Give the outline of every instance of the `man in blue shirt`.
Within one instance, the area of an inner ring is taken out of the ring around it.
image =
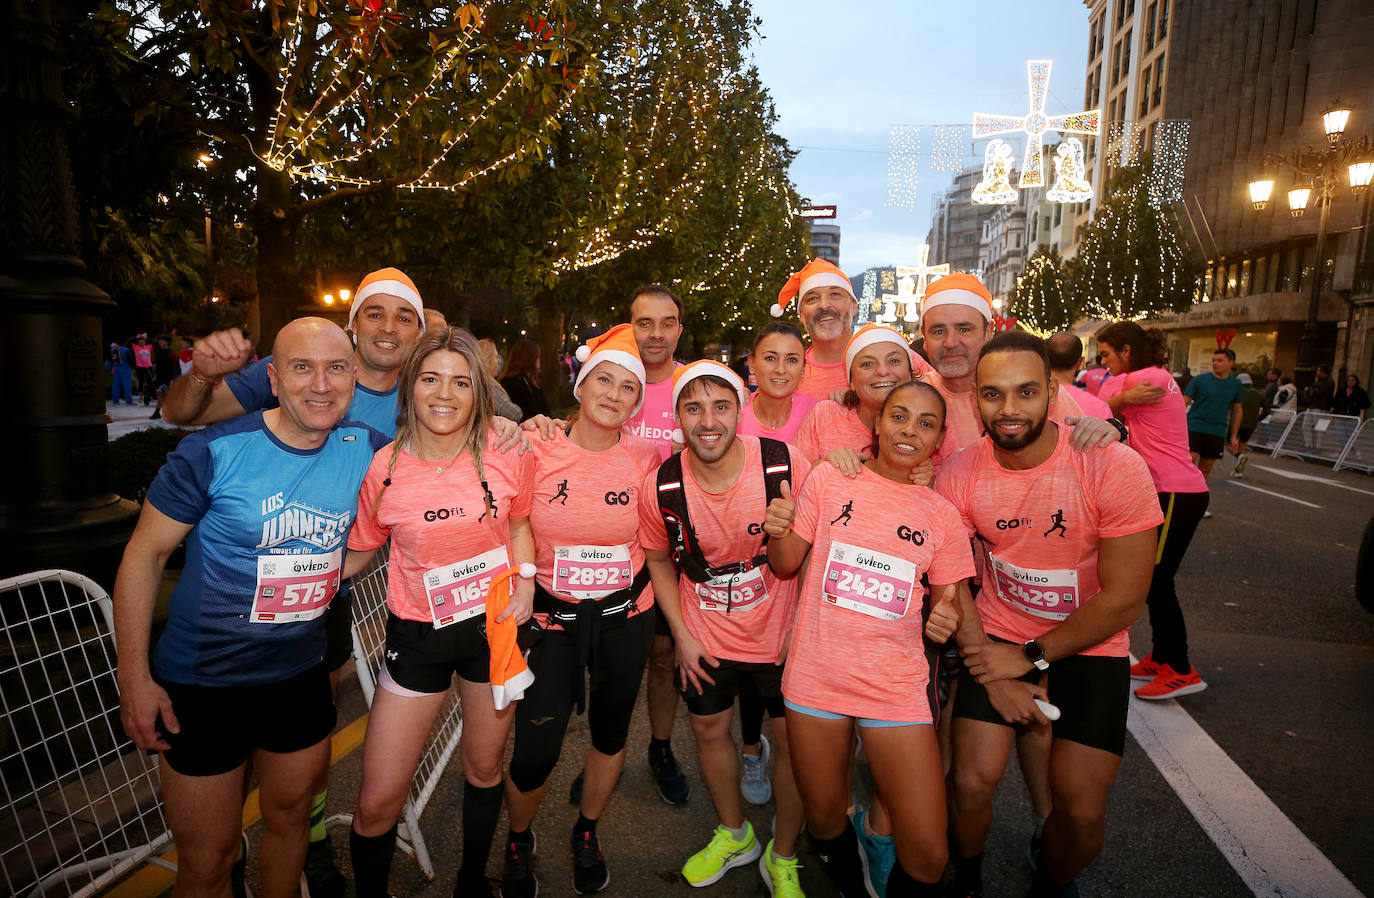
[[[1228,348],[1217,348],[1212,357],[1212,372],[1197,375],[1190,380],[1184,391],[1184,400],[1187,407],[1189,446],[1193,461],[1207,478],[1216,460],[1222,458],[1228,446],[1234,453],[1238,447],[1237,437],[1242,415],[1243,386],[1232,373],[1235,360],[1235,352]]]
[[[166,814],[178,848],[179,891],[226,895],[238,848],[250,758],[258,775],[265,831],[260,852],[262,892],[269,896],[294,896],[306,855],[312,785],[329,764],[329,738],[336,716],[326,667],[324,613],[339,588],[342,558],[362,479],[386,437],[364,424],[342,423],[354,386],[354,352],[343,329],[319,317],[290,322],[278,335],[267,373],[278,407],[246,414],[185,438],[158,473],[121,562],[114,593],[121,721],[138,747],[159,752]],[[149,664],[150,625],[167,557],[185,539],[188,562],[170,600],[168,625]]]

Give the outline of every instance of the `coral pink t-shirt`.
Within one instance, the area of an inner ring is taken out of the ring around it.
[[[834,392],[848,390],[848,376],[843,361],[832,364],[821,364],[814,360],[814,347],[806,351],[806,368],[797,392],[821,400],[829,399]]]
[[[932,369],[921,374],[918,379],[929,383],[939,391],[946,401],[945,435],[939,447],[932,457],[937,472],[948,459],[979,440],[983,434],[984,428],[977,402],[976,389],[965,392],[956,392],[950,389],[938,372]],[[1049,410],[1050,419],[1061,424],[1067,416],[1079,416],[1084,413],[1073,397],[1060,390]]]
[[[766,565],[735,578],[733,589],[726,585],[700,586],[681,574],[679,580],[680,606],[687,629],[716,658],[745,662],[777,662],[794,612],[795,580],[778,579]],[[762,525],[767,505],[759,438],[740,436],[746,451],[745,465],[734,485],[721,493],[708,493],[694,479],[690,456],[684,452],[682,485],[698,543],[709,566],[714,567],[751,559],[764,549]],[[658,503],[656,470],[646,477],[639,497],[640,539],[645,549],[669,549],[667,532]],[[798,490],[810,471],[810,462],[794,447],[789,446],[793,489]]]
[[[348,548],[371,552],[391,538],[386,604],[394,615],[408,620],[453,623],[478,615],[485,607],[486,581],[510,565],[510,520],[529,517],[534,454],[519,455],[518,447],[503,453],[494,450],[494,437],[489,435],[482,457],[484,474],[495,504],[495,514],[489,513],[471,454],[466,454],[452,462],[426,462],[401,449],[394,469],[388,475],[394,443],[377,451],[360,490],[358,516],[349,535]],[[392,480],[382,493],[383,479]],[[449,620],[456,613],[460,620]]]
[[[656,383],[646,384],[644,388],[644,402],[640,411],[627,420],[625,427],[633,434],[654,444],[659,451],[660,460],[666,460],[672,451],[672,434],[675,428],[672,403],[672,381],[670,377]]]
[[[855,479],[849,479],[828,464],[817,468],[797,496],[794,532],[812,545],[800,599],[783,684],[785,698],[795,703],[847,716],[909,722],[933,722],[938,714],[932,674],[939,647],[923,639],[930,597],[923,582],[948,585],[973,576],[974,566],[968,538],[956,508],[927,487],[893,482],[865,467]]]
[[[1165,389],[1164,395],[1158,404],[1142,404],[1124,405],[1118,416],[1127,423],[1130,433],[1128,445],[1139,453],[1148,466],[1157,491],[1161,493],[1196,493],[1208,491],[1206,479],[1192,461],[1188,442],[1187,409],[1177,383],[1169,372],[1158,366],[1151,366],[1110,378],[1102,384],[1099,397],[1105,401],[1143,382]]]
[[[1058,395],[1072,397],[1084,414],[1105,420],[1114,416],[1109,405],[1100,398],[1076,386],[1060,384]]]
[[[850,409],[832,400],[823,400],[816,404],[801,423],[797,433],[795,444],[809,460],[819,461],[838,448],[849,448],[858,451],[871,447],[874,432],[862,422],[856,409]]]
[[[746,404],[738,431],[739,435],[767,437],[791,444],[795,444],[800,426],[807,415],[820,401],[814,397],[803,394],[798,390],[791,395],[791,407],[788,418],[777,430],[770,429],[761,424],[754,415],[754,403],[753,398]]]
[[[660,465],[659,451],[652,443],[624,432],[616,445],[599,453],[579,447],[560,429],[550,441],[535,441],[530,454],[535,455],[530,517],[536,547],[537,582],[544,589],[563,601],[600,600],[628,586],[644,565],[644,553],[639,541],[639,497],[646,475]],[[652,588],[646,584],[629,615],[633,616],[653,606]],[[545,615],[539,615],[541,625],[560,628]]]
[[[936,479],[935,489],[958,509],[969,534],[977,536],[987,553],[977,608],[986,633],[1017,643],[1041,636],[1101,591],[1097,555],[1101,541],[1153,529],[1164,520],[1147,466],[1138,455],[1119,443],[1084,453],[1069,446],[1070,429],[1059,425],[1057,445],[1048,460],[1029,470],[1007,470],[995,457],[991,440],[984,438],[949,461]],[[1128,631],[1124,629],[1080,654],[1119,657],[1129,654]]]

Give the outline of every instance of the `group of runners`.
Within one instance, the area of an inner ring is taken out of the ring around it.
[[[801,896],[797,854],[803,832],[843,896],[979,895],[994,792],[1016,743],[1036,814],[1032,896],[1063,896],[1103,846],[1106,801],[1124,749],[1130,670],[1127,628],[1145,607],[1161,546],[1160,492],[1122,422],[1087,416],[1054,378],[1044,341],[1023,332],[993,333],[991,295],[975,276],[952,274],[929,285],[920,316],[926,362],[890,327],[852,328],[858,302],[843,272],[818,258],[787,281],[772,312],[781,319],[795,300],[802,329],[780,320],[758,333],[751,356],[756,392],[722,363],[675,361],[684,307],[666,286],[641,287],[629,299],[626,322],[589,341],[574,387],[575,414],[516,425],[494,415],[493,383],[472,334],[427,318],[418,289],[395,268],[371,273],[356,291],[347,332],[322,318],[297,319],[278,334],[271,357],[244,368],[252,349],[235,330],[207,336],[163,405],[168,421],[215,425],[187,437],[154,480],[115,589],[123,724],[139,746],[160,752],[164,796],[179,855],[178,894],[226,894],[244,862],[240,812],[250,772],[257,771],[265,830],[258,858],[264,895],[293,895],[303,868],[312,896],[343,891],[322,822],[338,669],[350,654],[348,579],[368,569],[388,542],[386,647],[363,748],[362,779],[349,840],[358,896],[385,896],[400,814],[434,721],[456,676],[463,714],[461,859],[454,895],[493,895],[486,868],[504,800],[509,822],[499,893],[508,898],[538,895],[534,825],[572,714],[586,712],[592,738],[574,791],[580,814],[568,838],[574,891],[596,893],[611,880],[597,831],[626,760],[626,736],[645,681],[651,768],[664,801],[685,803],[691,789],[669,745],[679,699],[687,705],[700,770],[719,823],[680,871],[690,886],[710,886],[735,868],[756,865],[770,895]],[[188,560],[170,601],[170,622],[149,662],[150,628],[163,565],[184,539]],[[767,840],[754,832],[742,805],[774,800],[776,811]],[[877,787],[866,807],[854,799],[854,759],[861,750]],[[739,702],[743,752],[730,733]],[[953,861],[953,893],[940,884]]]

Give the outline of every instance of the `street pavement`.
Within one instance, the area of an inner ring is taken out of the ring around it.
[[[173,429],[174,425],[169,424],[160,418],[156,419],[150,418],[154,411],[154,406],[146,406],[140,401],[133,405],[121,404],[116,405],[106,400],[105,405],[109,423],[107,424],[108,440],[112,441],[133,432],[154,428]]]
[[[1105,849],[1078,881],[1083,896],[1272,896],[1324,898],[1374,893],[1374,783],[1370,737],[1374,730],[1374,617],[1358,606],[1353,593],[1356,552],[1365,523],[1374,513],[1374,477],[1256,453],[1240,482],[1228,477],[1229,457],[1212,476],[1212,518],[1202,522],[1179,576],[1179,589],[1189,621],[1192,658],[1211,688],[1176,702],[1134,703],[1124,763],[1111,797]],[[695,762],[688,721],[682,713],[673,737],[676,754],[693,781],[690,805],[675,809],[659,801],[645,762],[647,727],[642,707],[635,717],[626,772],[599,830],[612,877],[606,896],[760,896],[768,893],[754,867],[738,870],[696,894],[676,874],[684,859],[708,840],[715,819]],[[589,744],[585,718],[575,718],[536,827],[541,896],[572,895],[567,835],[577,815],[566,794]],[[390,885],[397,896],[448,896],[456,869],[462,780],[456,757],[420,822],[437,867],[437,880],[426,883],[414,861],[398,852]],[[985,863],[986,896],[1021,896],[1031,878],[1025,852],[1032,818],[1014,759],[999,792]],[[329,799],[330,814],[347,813],[357,792],[361,749],[337,762]],[[833,896],[814,855],[803,849],[802,882],[809,896]],[[364,713],[355,679],[346,681],[340,726]],[[1143,618],[1131,631],[1136,655],[1149,651],[1149,629]],[[772,806],[748,809],[755,828],[767,838]],[[347,828],[332,831],[342,867],[347,871]],[[499,876],[503,818],[488,869]]]

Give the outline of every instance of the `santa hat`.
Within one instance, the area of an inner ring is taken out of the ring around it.
[[[424,327],[424,308],[420,294],[411,279],[397,268],[383,268],[366,275],[362,280],[354,294],[349,312],[348,325],[351,330],[357,314],[365,299],[376,294],[384,294],[394,296],[403,300],[413,307],[421,327]]]
[[[928,310],[937,306],[949,304],[959,304],[973,308],[983,315],[986,321],[991,321],[993,317],[992,298],[986,287],[976,276],[963,273],[956,273],[939,278],[928,285],[921,308],[922,316]]]
[[[630,324],[619,324],[600,336],[590,338],[587,343],[576,350],[575,357],[583,364],[577,375],[573,392],[574,398],[580,400],[580,387],[583,381],[600,362],[612,362],[627,370],[637,378],[641,386],[639,401],[631,414],[637,414],[642,407],[644,400],[644,387],[646,383],[646,372],[635,341]]]
[[[719,377],[731,385],[736,393],[741,410],[745,403],[746,389],[742,380],[733,370],[719,362],[708,359],[702,359],[677,368],[672,375],[672,401],[673,417],[676,422],[678,398],[686,386],[694,379],[709,375]],[[681,429],[675,429],[672,435],[673,442],[684,443],[685,439]]]
[[[817,287],[832,286],[841,288],[855,299],[851,282],[837,266],[821,258],[816,258],[790,277],[778,295],[778,301],[769,309],[772,317],[781,317],[792,298],[804,296],[807,291]]]
[[[862,350],[873,345],[886,342],[896,344],[906,351],[909,358],[914,355],[905,337],[895,329],[882,325],[870,323],[860,328],[851,338],[846,347],[845,356],[845,372],[848,379],[855,358]],[[913,361],[913,373],[915,368]]]
[[[487,639],[489,643],[489,674],[495,708],[498,712],[522,698],[526,689],[534,682],[534,678],[518,645],[517,638],[519,626],[512,615],[497,623],[497,618],[509,604],[512,590],[511,579],[517,575],[524,579],[533,579],[537,573],[535,565],[527,562],[508,569],[493,579],[489,585],[485,610]]]

